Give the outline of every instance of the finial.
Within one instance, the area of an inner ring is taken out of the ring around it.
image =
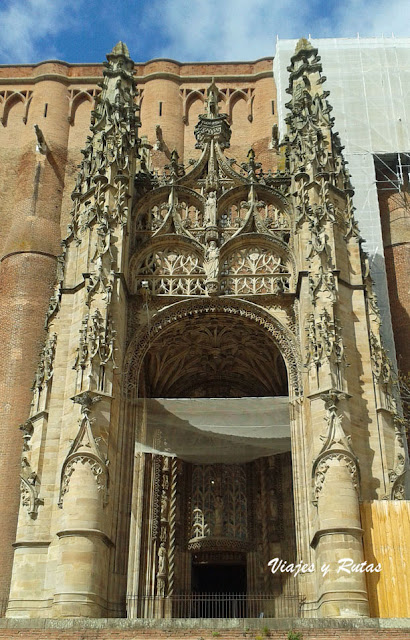
[[[313,49],[313,47],[311,43],[305,38],[300,38],[297,44],[296,43],[295,53],[297,53],[302,50]]]
[[[119,41],[113,48],[110,54],[111,55],[121,55],[128,58],[130,57],[129,49],[125,43],[121,41]]]
[[[219,115],[218,101],[219,93],[218,89],[215,82],[215,78],[213,77],[210,85],[207,90],[207,115],[209,118],[213,118]]]

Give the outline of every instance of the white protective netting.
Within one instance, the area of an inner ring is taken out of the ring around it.
[[[139,424],[137,436],[136,453],[145,452],[176,456],[191,463],[244,463],[260,457],[290,451],[289,397],[249,397],[247,398],[214,398],[142,399],[138,401]]]

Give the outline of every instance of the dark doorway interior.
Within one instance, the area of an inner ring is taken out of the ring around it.
[[[246,566],[241,564],[194,564],[192,568],[192,593],[206,593],[210,594],[217,593],[246,593]]]

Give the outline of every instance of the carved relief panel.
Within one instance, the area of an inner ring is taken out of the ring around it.
[[[218,537],[245,541],[247,537],[247,510],[246,477],[244,466],[237,465],[213,464],[215,465],[194,465],[192,475],[192,518],[190,536],[190,543],[208,537],[214,538]]]

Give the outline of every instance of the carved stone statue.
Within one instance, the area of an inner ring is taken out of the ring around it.
[[[205,226],[215,225],[216,221],[216,192],[211,190],[208,194],[205,205],[205,214],[204,218],[205,222]]]
[[[168,498],[166,493],[163,489],[161,497],[161,520],[167,520],[168,512]]]
[[[166,552],[165,543],[163,542],[162,541],[158,550],[158,571],[157,575],[162,576],[166,575]]]
[[[204,268],[206,276],[208,280],[212,280],[217,278],[219,269],[219,257],[220,251],[217,245],[215,240],[211,240],[205,254]]]

